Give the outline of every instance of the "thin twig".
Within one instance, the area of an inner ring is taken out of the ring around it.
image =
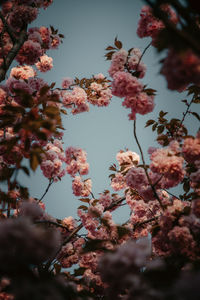
[[[143,152],[138,139],[137,137],[136,130],[136,120],[134,120],[134,131],[133,129],[135,139],[141,154],[143,164],[146,176],[148,180],[149,184],[151,187],[155,197],[158,201],[162,209],[164,210],[164,206],[163,206],[161,201],[156,191],[155,187],[152,183],[151,178],[150,178],[148,173],[146,164],[144,158]]]
[[[49,182],[49,183],[44,193],[41,198],[40,198],[38,202],[41,202],[49,190],[50,187],[54,181],[52,180],[54,179],[50,179]]]
[[[139,65],[145,53],[151,45],[153,43],[150,42],[143,51],[139,59],[138,63],[136,67],[136,72],[137,72]]]
[[[167,190],[165,189],[163,189],[163,190],[173,197],[175,197],[175,198],[180,200],[180,198],[175,195]]]
[[[187,106],[187,108],[185,112],[184,114],[183,112],[183,117],[181,121],[180,126],[181,127],[184,121],[186,116],[188,113],[192,103],[193,103],[193,101],[195,97],[194,95],[190,102]]]
[[[54,226],[60,227],[68,231],[70,230],[65,226],[59,223],[53,221],[47,220],[39,220],[34,222],[36,224],[45,224],[56,225]]]
[[[83,227],[83,224],[82,223],[78,225],[66,238],[62,243],[58,250],[52,259],[50,259],[47,263],[45,267],[46,270],[48,270],[52,263],[59,253],[64,245],[68,243]],[[126,199],[127,198],[123,197],[119,199],[110,205],[109,207],[105,208],[104,212],[105,211],[107,211],[118,205]]]
[[[157,220],[161,215],[157,216],[156,216],[142,222],[141,222],[134,224],[133,229],[134,230],[138,227],[144,225],[153,221]]]

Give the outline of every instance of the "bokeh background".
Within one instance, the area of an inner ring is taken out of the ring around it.
[[[54,68],[46,74],[37,74],[42,77],[49,83],[56,82],[56,87],[60,87],[63,77],[70,77],[90,77],[95,74],[102,73],[107,76],[110,62],[104,59],[105,48],[113,43],[116,36],[123,42],[123,48],[128,49],[135,46],[143,51],[151,39],[138,39],[136,32],[141,8],[145,3],[141,1],[125,0],[84,0],[54,0],[53,4],[45,11],[41,11],[37,20],[31,26],[47,26],[52,25],[66,36],[59,49],[46,53],[54,59]],[[112,163],[116,163],[116,155],[119,150],[127,148],[138,153],[139,151],[133,136],[133,122],[128,120],[128,110],[121,106],[122,99],[113,97],[110,105],[105,108],[91,107],[90,112],[73,116],[69,114],[63,117],[63,124],[65,128],[64,139],[64,148],[71,146],[80,147],[86,150],[90,169],[89,176],[93,183],[93,192],[96,197],[107,188],[114,192],[110,186],[109,167]],[[137,115],[137,134],[144,152],[147,164],[149,159],[147,152],[149,146],[156,146],[155,137],[150,128],[144,128],[147,119],[156,118],[161,109],[169,112],[169,117],[182,117],[182,112],[185,108],[184,104],[179,100],[184,99],[185,95],[167,90],[166,80],[159,74],[160,66],[159,61],[166,53],[158,54],[154,48],[149,48],[145,55],[143,60],[147,66],[147,73],[142,82],[153,89],[157,89],[156,104],[154,112],[145,116]],[[71,185],[73,181],[67,173],[63,180],[52,185],[44,200],[48,212],[59,219],[71,215],[75,217],[77,208],[81,203],[72,193]],[[48,180],[42,176],[41,170],[37,170],[30,178],[21,176],[20,180],[23,185],[29,186],[31,196],[40,198],[48,184]],[[124,206],[115,216],[118,222],[122,222],[128,219],[128,211]],[[196,130],[197,123],[193,119],[187,118],[186,122],[191,130]]]

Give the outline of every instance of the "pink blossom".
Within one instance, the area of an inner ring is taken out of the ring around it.
[[[5,15],[10,12],[13,6],[13,3],[10,1],[5,1],[7,2],[3,2],[2,5],[2,11],[4,15]]]
[[[200,218],[200,199],[194,199],[192,202],[192,212],[196,217]]]
[[[42,162],[40,166],[42,171],[43,171],[44,176],[50,179],[51,178],[55,179],[53,180],[56,181],[57,181],[57,179],[62,177],[65,175],[65,171],[66,170],[62,169],[63,165],[63,163],[65,160],[64,152],[62,148],[62,144],[58,143],[57,139],[55,143],[55,144],[50,142],[46,144],[45,148],[44,146],[45,154],[42,155]]]
[[[78,104],[76,108],[72,109],[72,114],[78,114],[84,112],[88,112],[89,111],[89,107],[88,103],[83,103],[79,105]]]
[[[77,225],[76,220],[71,216],[67,217],[62,220],[63,225],[67,227],[70,231],[74,230],[74,229]]]
[[[29,76],[27,85],[34,91],[40,92],[41,88],[45,86],[47,86],[47,84],[42,78],[34,77],[30,77]]]
[[[130,151],[131,150],[125,151],[122,150],[118,152],[116,156],[117,162],[118,160],[119,165],[127,164],[131,165],[135,164],[136,165],[139,163],[140,159],[139,155],[137,153]]]
[[[181,182],[183,180],[185,172],[183,168],[183,164],[184,160],[182,157],[176,155],[176,153],[169,147],[168,147],[164,149],[158,149],[152,153],[151,158],[151,160],[150,169],[154,172],[164,176],[162,180],[163,187],[167,188],[175,186]]]
[[[52,69],[53,65],[53,60],[50,56],[49,58],[46,54],[40,57],[38,62],[35,65],[40,72],[46,72]]]
[[[51,37],[50,30],[46,27],[42,26],[39,28],[39,32],[41,36],[44,49],[49,49],[51,44]]]
[[[110,101],[110,100],[112,97],[112,93],[107,83],[102,82],[102,84],[96,82],[92,82],[90,85],[90,89],[92,90],[91,94],[88,96],[88,100],[91,104],[99,106],[105,106],[109,105]]]
[[[101,193],[99,197],[99,203],[105,208],[109,207],[110,206],[112,202],[112,198],[110,194],[110,192],[108,193]]]
[[[10,77],[15,77],[17,79],[21,79],[26,80],[30,77],[34,77],[36,76],[36,72],[31,66],[23,65],[25,66],[20,66],[14,67],[12,68],[10,73]]]
[[[128,65],[130,70],[135,70],[140,74],[136,77],[143,78],[145,76],[146,70],[146,65],[142,62],[140,60],[141,55],[141,51],[139,49],[135,48],[133,48],[130,54],[132,54],[131,55],[128,60]]]
[[[90,201],[90,205],[88,210],[88,214],[93,217],[97,217],[102,215],[104,210],[103,204],[102,206],[100,203],[98,203],[94,205],[93,206],[93,201]]]
[[[16,60],[21,64],[25,64],[32,65],[36,63],[41,55],[43,54],[42,51],[41,47],[39,43],[28,40],[27,42],[26,40],[19,52],[17,56],[16,55]]]
[[[101,80],[105,79],[105,76],[101,73],[94,75],[94,78],[97,79],[101,79]]]
[[[127,188],[126,187],[126,184],[124,176],[120,173],[116,173],[114,178],[112,178],[111,183],[111,187],[116,191],[123,189]]]
[[[73,193],[75,196],[81,196],[82,190],[84,189],[84,185],[82,181],[80,176],[76,176],[72,183],[72,187]]]
[[[138,24],[137,33],[140,38],[147,37],[152,37],[152,42],[155,46],[156,45],[157,39],[157,37],[160,31],[165,27],[162,21],[158,19],[153,16],[151,7],[150,7],[146,5],[144,7],[143,5],[140,15],[140,19]],[[167,5],[161,5],[160,7],[164,12],[168,14],[169,18],[170,21],[175,24],[179,21],[176,14],[174,10],[172,10],[170,6],[166,4]]]
[[[85,91],[81,88],[77,86],[75,87],[74,87],[72,91],[69,91],[65,92],[63,99],[63,105],[67,107],[70,103],[71,104],[75,103],[74,104],[79,106],[85,103],[87,99],[87,95]]]
[[[126,176],[126,184],[130,187],[134,189],[141,190],[143,186],[146,186],[148,182],[147,179],[144,169],[140,167],[132,167],[128,172]]]
[[[170,240],[170,245],[172,248],[172,252],[179,253],[177,254],[181,253],[183,255],[189,256],[193,257],[194,255],[195,248],[196,244],[191,233],[190,232],[189,228],[188,228],[185,226],[179,227],[181,226],[175,226],[168,234],[169,242]]]
[[[176,90],[181,91],[183,90],[191,83],[198,85],[200,84],[200,60],[198,56],[190,49],[184,51],[178,52],[177,52],[173,49],[169,49],[168,54],[164,61],[161,71],[161,75],[162,73],[166,78],[168,84],[168,88],[172,90]]]
[[[59,36],[55,35],[52,37],[51,44],[51,49],[57,49],[60,44],[60,40]]]
[[[65,152],[66,158],[66,163],[69,164],[74,160],[77,160],[81,162],[81,163],[85,163],[86,161],[86,155],[87,155],[85,151],[80,148],[71,147],[67,147],[69,148],[66,148]]]
[[[22,5],[18,5],[20,6],[15,6],[13,11],[12,12],[9,16],[9,22],[10,26],[14,28],[14,30],[20,30],[24,23],[30,23],[36,19],[38,14],[38,9],[30,6]]]
[[[200,138],[189,138],[191,137],[184,139],[184,141],[182,149],[183,155],[187,162],[192,163],[196,161],[196,160],[200,160]]]
[[[63,79],[62,84],[62,88],[64,89],[68,89],[74,82],[74,80],[72,78],[68,77],[67,77]]]
[[[141,83],[137,80],[137,78],[132,76],[131,74],[124,72],[118,72],[113,75],[112,89],[112,94],[118,97],[134,96],[141,92],[143,87]]]
[[[130,96],[126,97],[122,104],[124,106],[128,108],[131,108],[133,114],[132,119],[135,119],[135,114],[138,113],[143,115],[153,111],[155,105],[154,102],[154,96],[152,95],[150,96],[145,93],[146,92],[142,92],[134,96]]]
[[[53,162],[49,160],[46,160],[42,162],[40,166],[44,176],[48,178],[52,178],[54,170],[54,164]]]
[[[122,71],[124,71],[124,68],[128,55],[127,51],[123,49],[118,50],[120,51],[114,53],[112,56],[112,60],[111,65],[108,71],[111,77],[117,72]]]
[[[3,90],[5,89],[0,88],[0,105],[4,104],[6,99],[7,93]]]

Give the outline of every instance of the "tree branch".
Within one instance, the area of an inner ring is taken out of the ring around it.
[[[171,22],[169,20],[166,13],[160,9],[158,5],[155,4],[149,0],[145,0],[145,1],[153,10],[155,17],[156,17],[163,21],[164,24],[169,31],[173,34],[174,34],[181,39],[184,43],[185,44],[190,47],[199,55],[200,51],[200,47],[199,40],[197,37],[195,39],[192,35],[191,37],[191,33],[187,33],[185,30],[181,30],[177,29],[175,25]]]
[[[17,41],[17,40],[14,34],[14,33],[8,24],[1,12],[0,10],[0,17],[4,26],[4,27],[6,31],[9,35],[14,45]]]
[[[134,136],[137,144],[140,151],[145,172],[147,178],[150,186],[151,186],[153,193],[155,197],[158,201],[162,209],[164,210],[164,206],[163,206],[161,201],[156,191],[155,187],[152,183],[151,178],[149,176],[146,165],[144,158],[143,152],[138,139],[136,133],[136,120],[134,120]]]
[[[6,73],[8,70],[11,64],[21,48],[25,41],[26,41],[27,37],[27,25],[20,33],[20,34],[15,44],[14,44],[12,48],[9,52],[6,58],[5,59],[5,63],[3,67],[1,65],[0,70],[0,82],[4,80],[5,78]]]

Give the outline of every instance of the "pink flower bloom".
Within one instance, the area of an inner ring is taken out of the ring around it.
[[[121,151],[117,153],[116,158],[119,164],[119,165],[126,164],[132,165],[135,164],[137,165],[139,163],[140,159],[139,155],[137,153],[130,151],[122,151],[121,149]]]
[[[181,226],[176,226],[168,233],[168,237],[171,245],[172,251],[173,252],[184,255],[193,257],[196,244],[191,233],[190,232],[189,228],[188,228],[185,226],[179,227]]]
[[[63,105],[67,107],[67,105],[73,103],[80,106],[81,104],[85,104],[85,103],[87,99],[87,95],[85,91],[81,88],[77,86],[70,92],[69,91],[64,94],[63,101]]]
[[[49,58],[46,54],[40,57],[38,62],[35,64],[38,70],[40,70],[42,72],[46,72],[52,69],[53,65],[53,60],[50,56]]]
[[[101,73],[94,75],[94,78],[97,79],[101,79],[101,80],[105,79],[105,76]]]
[[[6,99],[7,94],[1,87],[0,89],[0,105],[4,104]]]
[[[74,230],[74,229],[77,225],[77,224],[75,220],[72,216],[71,216],[64,218],[62,221],[63,225],[67,227],[70,231]]]
[[[152,95],[150,96],[143,92],[140,93],[134,96],[130,96],[126,97],[122,104],[124,106],[128,108],[131,108],[133,114],[132,119],[135,119],[135,114],[138,113],[143,115],[153,111],[155,105],[154,102],[154,96]]]
[[[74,82],[74,80],[72,78],[68,77],[67,77],[63,79],[62,84],[62,88],[64,89],[68,89]]]
[[[155,46],[156,45],[157,39],[157,37],[160,31],[165,27],[162,21],[154,17],[152,13],[152,9],[148,6],[146,5],[142,7],[142,8],[140,16],[141,17],[138,24],[137,33],[140,38],[147,37],[152,37],[152,42]],[[175,24],[179,21],[176,14],[174,10],[172,10],[170,6],[166,4],[161,6],[161,9],[167,13],[171,22]]]
[[[110,100],[112,97],[112,93],[107,83],[103,82],[102,83],[92,82],[90,85],[91,93],[88,97],[88,100],[91,104],[96,105],[100,107],[101,106],[105,106],[109,105],[110,101]]]
[[[192,163],[196,161],[196,160],[200,160],[200,138],[194,138],[194,139],[189,137],[189,138],[184,139],[184,141],[182,149],[183,155],[187,162]]]
[[[112,198],[110,194],[111,193],[101,193],[99,199],[99,203],[105,208],[109,207],[110,206],[112,202]]]
[[[83,103],[79,105],[78,104],[76,108],[72,109],[72,114],[78,114],[84,112],[88,112],[89,111],[89,107],[88,103]]]
[[[19,52],[17,56],[16,55],[16,60],[21,64],[25,64],[32,65],[36,63],[41,55],[43,54],[42,51],[40,44],[32,41],[30,40],[27,41],[26,40]]]
[[[34,77],[35,78],[31,77],[28,79],[28,83],[27,85],[34,91],[35,91],[39,92],[42,87],[47,86],[47,84],[42,78]]]
[[[163,187],[167,188],[175,186],[181,182],[184,177],[185,172],[183,168],[183,164],[184,160],[182,157],[176,155],[176,152],[172,151],[172,150],[169,145],[169,147],[168,147],[164,149],[158,149],[152,153],[151,158],[151,160],[150,169],[154,172],[164,176],[161,182],[162,182]]]
[[[39,28],[39,32],[41,36],[43,44],[44,49],[49,49],[51,45],[51,35],[50,30],[46,27],[42,26]]]
[[[127,188],[126,187],[126,184],[124,176],[120,173],[116,173],[114,178],[112,178],[111,183],[111,187],[116,191],[123,189]]]
[[[60,40],[59,36],[55,35],[52,37],[51,44],[51,49],[57,49],[60,44]]]
[[[122,72],[118,72],[113,75],[112,89],[112,94],[118,97],[134,96],[141,92],[143,87],[141,83],[137,80],[137,78],[132,76],[130,73]]]
[[[25,22],[26,23],[30,23],[36,19],[38,14],[38,9],[30,6],[22,5],[18,5],[20,6],[15,6],[13,11],[12,12],[9,16],[9,23],[12,28],[13,26],[13,29],[19,31]]]
[[[161,75],[162,73],[166,78],[168,84],[168,88],[172,90],[176,90],[181,91],[183,90],[191,83],[198,85],[200,84],[200,60],[198,56],[190,49],[183,51],[179,53],[177,52],[173,49],[169,49],[168,54],[164,61],[161,71]]]
[[[30,77],[34,77],[36,76],[36,72],[31,66],[23,65],[25,66],[20,66],[14,67],[12,68],[10,73],[10,77],[15,77],[17,79],[24,79],[22,80],[26,79],[26,80]]]
[[[144,187],[142,186],[146,186],[148,183],[146,175],[144,169],[140,167],[132,167],[128,172],[126,176],[126,184],[130,187],[139,191]]]
[[[114,53],[112,56],[112,60],[111,65],[108,71],[111,77],[117,72],[122,71],[124,71],[124,66],[127,60],[128,54],[126,50],[122,49],[118,50],[120,51]]]
[[[40,166],[44,176],[48,178],[52,178],[54,170],[54,164],[53,162],[49,160],[46,160],[42,162]]]

